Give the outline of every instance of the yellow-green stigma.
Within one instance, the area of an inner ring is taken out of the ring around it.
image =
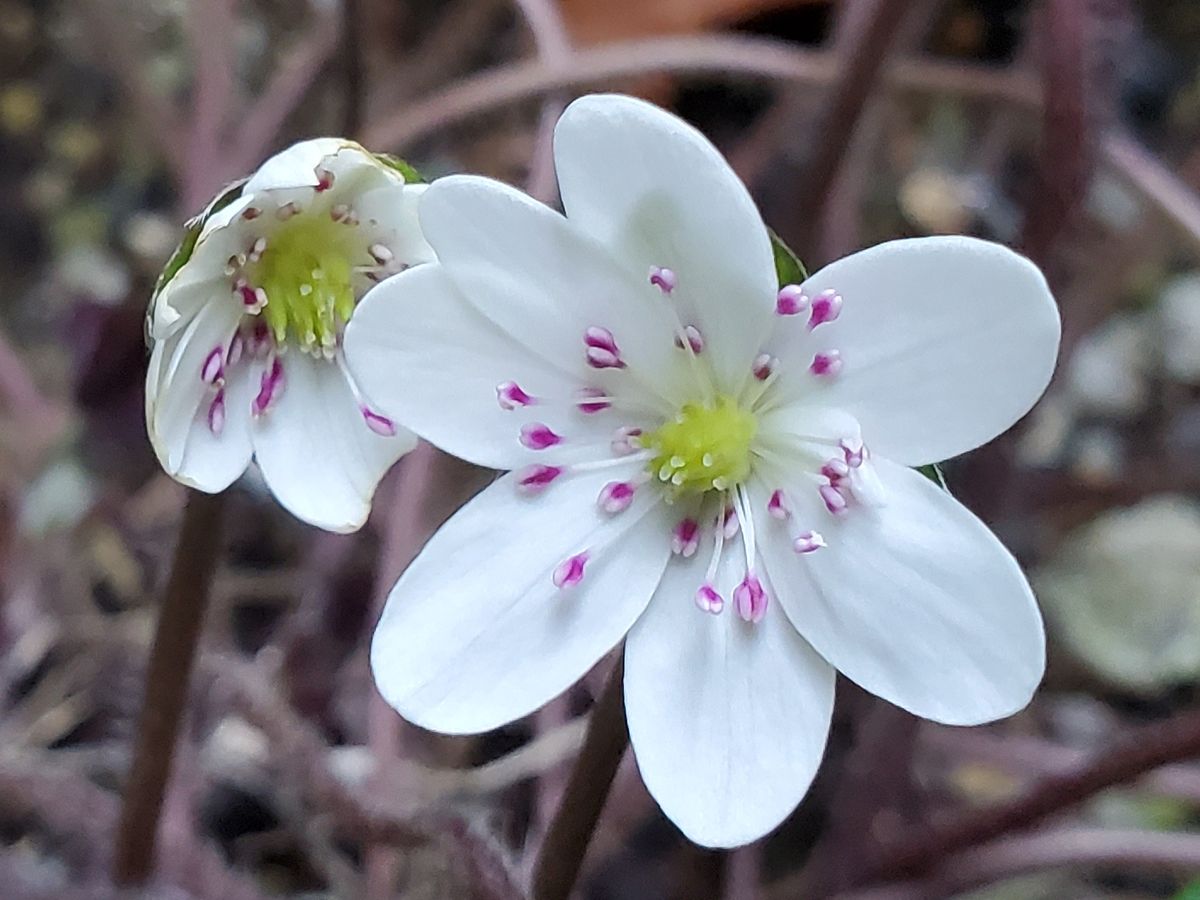
[[[674,419],[640,438],[640,446],[656,452],[649,466],[653,476],[679,494],[697,494],[712,490],[724,490],[740,483],[750,474],[750,447],[757,429],[757,421],[751,413],[743,409],[730,397],[720,395],[711,405],[685,404]]]
[[[369,265],[371,260],[356,229],[346,227],[326,215],[298,213],[282,224],[270,238],[247,270],[250,281],[265,293],[266,303],[261,312],[277,344],[283,345],[289,338],[307,352],[330,354],[336,345],[341,329],[352,315],[356,300],[353,285],[353,271],[356,266]]]

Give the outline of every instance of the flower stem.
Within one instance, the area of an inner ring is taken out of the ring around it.
[[[533,900],[567,900],[577,880],[585,853],[629,741],[625,715],[623,691],[623,650],[619,655],[603,691],[593,709],[584,742],[542,846],[533,877]]]
[[[143,884],[153,871],[158,822],[186,700],[191,671],[220,549],[223,496],[190,491],[145,675],[145,690],[131,769],[125,788],[114,850],[113,879],[120,886]]]

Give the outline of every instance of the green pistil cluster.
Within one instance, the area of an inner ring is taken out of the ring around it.
[[[685,404],[677,416],[654,431],[641,436],[639,444],[655,453],[650,465],[651,475],[680,494],[699,494],[711,490],[724,490],[745,480],[751,470],[750,447],[757,430],[757,421],[751,413],[743,409],[730,397],[720,395],[711,405]]]
[[[266,291],[267,303],[262,312],[276,342],[281,345],[290,339],[309,353],[330,353],[336,345],[339,333],[351,316],[355,306],[353,275],[355,266],[369,266],[371,261],[356,229],[345,226],[324,215],[308,215],[301,213],[283,223],[271,237],[259,260],[247,268],[250,282]]]

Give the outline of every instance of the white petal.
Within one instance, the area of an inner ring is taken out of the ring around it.
[[[435,257],[432,249],[423,237],[418,217],[419,200],[428,186],[419,184],[406,185],[392,185],[371,189],[358,196],[352,203],[361,221],[368,223],[372,230],[373,239],[385,244],[397,260],[407,266],[433,261]]]
[[[672,412],[682,401],[681,389],[690,382],[682,353],[673,348],[677,319],[656,289],[645,278],[635,279],[613,260],[608,250],[554,211],[505,184],[474,176],[450,176],[434,182],[422,197],[419,214],[425,235],[456,286],[487,318],[552,365],[580,378],[596,372],[586,366],[585,330],[594,326],[610,329],[630,370],[640,376],[648,391],[657,392]],[[631,384],[631,373],[606,372],[614,385]]]
[[[749,843],[775,828],[800,802],[817,771],[825,745],[834,699],[834,671],[797,633],[781,609],[772,604],[759,624],[744,623],[734,612],[731,594],[744,573],[739,546],[726,553],[717,585],[727,604],[718,616],[698,609],[692,600],[709,560],[704,548],[689,560],[675,558],[645,613],[631,631],[626,645],[625,698],[631,741],[644,782],[665,813],[693,842],[710,847],[730,847]]]
[[[586,415],[571,406],[572,392],[581,384],[496,326],[463,297],[438,264],[425,264],[382,282],[365,296],[347,327],[344,339],[346,361],[365,394],[383,410],[450,454],[487,467],[510,470],[535,461],[558,461],[562,449],[609,443],[615,428],[632,420],[610,411]],[[555,448],[554,460],[547,460],[519,444],[521,424],[534,419],[545,422],[569,440],[564,447]],[[502,410],[497,400],[497,386],[511,380],[536,397],[559,401],[522,410]]]
[[[495,728],[529,713],[568,687],[618,642],[645,607],[663,571],[669,549],[669,531],[661,504],[650,494],[617,516],[598,512],[594,498],[607,480],[630,474],[597,472],[552,486],[537,498],[518,495],[513,474],[505,476],[469,503],[437,532],[393,589],[374,637],[370,656],[376,682],[385,699],[406,718],[420,726],[447,733],[475,733]],[[598,548],[580,583],[568,589],[556,589],[551,575],[561,561],[590,547]]]
[[[249,409],[256,387],[256,372],[250,365],[239,365],[227,377],[224,393],[224,425],[217,434],[210,428],[208,403],[202,403],[197,410],[189,431],[184,457],[179,469],[174,475],[180,482],[203,491],[214,493],[225,489],[244,473],[252,456]]]
[[[314,170],[324,160],[344,147],[356,147],[352,143],[340,138],[317,138],[299,142],[271,157],[262,164],[248,180],[244,188],[246,195],[261,191],[316,186],[319,182]]]
[[[638,280],[646,281],[651,265],[674,269],[679,281],[672,299],[691,305],[706,341],[706,351],[731,394],[746,377],[771,327],[777,284],[768,232],[749,193],[716,148],[692,126],[653,105],[629,97],[596,94],[577,100],[567,108],[556,127],[554,149],[562,201],[569,220],[605,243]]]
[[[921,475],[892,462],[875,458],[874,463],[884,490],[884,507],[853,507],[842,517],[833,517],[817,502],[811,485],[790,492],[797,529],[821,531],[829,546],[807,554],[794,553],[785,525],[765,515],[767,491],[759,489],[755,507],[763,555],[779,599],[798,631],[837,669],[864,688],[920,716],[951,725],[979,724],[1009,715],[1026,705],[1043,676],[1045,651],[1042,619],[1028,583],[1015,560],[985,525],[946,492]]]
[[[283,358],[284,383],[282,392],[266,413],[255,420],[253,431],[254,453],[267,485],[280,503],[298,518],[331,532],[349,532],[358,529],[366,520],[377,483],[396,460],[415,446],[415,436],[400,427],[394,437],[378,435],[368,427],[344,374],[333,363],[293,351]]]
[[[1055,365],[1060,331],[1058,312],[1042,274],[1030,261],[999,245],[966,237],[936,237],[889,242],[848,257],[817,272],[804,286],[810,296],[835,288],[845,299],[838,320],[819,327],[808,340],[797,340],[783,365],[802,374],[815,350],[838,348],[844,361],[840,374],[820,390],[822,401],[845,409],[860,420],[865,442],[877,453],[912,466],[939,461],[970,450],[1006,430],[1032,407],[1045,389]],[[778,386],[794,391],[814,383],[800,376]],[[780,322],[802,336],[805,327],[799,316]]]
[[[203,445],[229,456],[205,477],[207,465],[199,462],[195,452],[191,453],[190,475],[182,474],[190,442],[198,437],[200,424],[207,422],[207,410],[217,391],[201,377],[206,360],[214,350],[225,351],[237,326],[241,311],[233,303],[209,303],[200,308],[180,331],[167,340],[155,342],[147,375],[146,390],[147,429],[159,461],[168,473],[202,490],[213,492],[223,489],[245,468],[249,454],[236,429],[230,431],[228,440],[204,441]]]

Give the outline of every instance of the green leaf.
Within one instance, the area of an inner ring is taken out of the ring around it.
[[[375,158],[382,164],[400,173],[407,184],[421,184],[426,183],[426,179],[420,174],[416,168],[400,157],[384,153],[375,153]]]
[[[944,490],[949,490],[948,486],[941,468],[938,464],[928,464],[923,466],[917,467],[917,471],[936,484]]]
[[[1200,878],[1192,881],[1181,889],[1179,893],[1175,894],[1172,900],[1200,900]]]
[[[780,287],[790,284],[801,284],[808,276],[806,268],[798,257],[780,238],[773,230],[768,229],[772,247],[777,276]]]

